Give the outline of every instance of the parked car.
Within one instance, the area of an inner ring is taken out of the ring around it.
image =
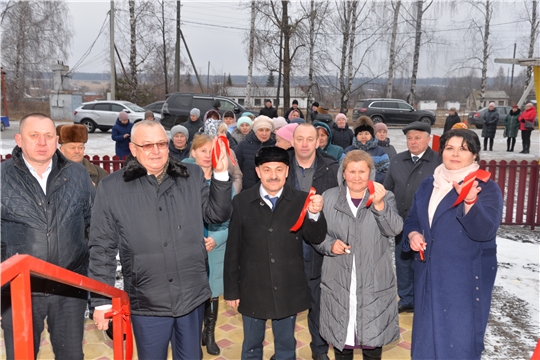
[[[152,103],[143,107],[146,110],[151,110],[153,113],[158,114],[161,116],[161,111],[162,107],[165,102],[166,101],[159,101]]]
[[[404,100],[383,98],[376,99],[362,99],[358,101],[353,110],[352,118],[355,123],[359,117],[365,115],[370,117],[374,123],[382,122],[386,124],[408,124],[415,121],[421,121],[433,125],[435,121],[436,116],[434,112],[426,110],[418,110],[414,108]]]
[[[86,125],[89,133],[93,133],[97,129],[103,132],[106,132],[112,128],[116,121],[120,112],[125,111],[129,116],[130,121],[134,123],[143,120],[145,111],[145,109],[137,105],[127,101],[94,101],[84,103],[74,111],[73,119],[74,123]]]
[[[161,113],[161,124],[167,129],[169,129],[175,125],[183,123],[188,120],[190,112],[192,108],[198,108],[201,112],[201,119],[206,112],[212,108],[215,100],[219,100],[221,105],[220,108],[220,113],[222,114],[226,111],[230,110],[234,112],[237,118],[244,112],[250,112],[257,117],[258,112],[245,108],[233,100],[224,96],[219,96],[206,94],[188,93],[173,93],[168,96],[167,99],[163,105]]]
[[[468,121],[469,125],[473,125],[480,130],[483,126],[483,114],[488,111],[488,107],[485,107],[477,111],[470,112],[468,115]],[[511,111],[511,106],[496,106],[497,111],[499,116],[499,119],[496,125],[500,126],[504,125],[504,121],[507,115]]]

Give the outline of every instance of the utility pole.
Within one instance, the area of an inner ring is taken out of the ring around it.
[[[206,92],[208,92],[209,88],[209,75],[210,65],[210,61],[208,61],[207,79],[207,87]]]
[[[510,87],[511,91],[513,87],[514,71],[514,65],[516,64],[512,64],[511,79]],[[516,43],[514,43],[513,59],[514,58],[515,60],[516,54]]]
[[[180,92],[180,49],[181,43],[180,14],[181,4],[179,0],[177,2],[176,20],[176,36],[175,59],[175,92]]]
[[[115,77],[116,79],[115,72],[115,60],[114,51],[115,53],[114,40],[114,0],[111,0],[110,3],[110,84],[111,82],[110,88],[110,92],[111,100],[116,100],[115,93]]]

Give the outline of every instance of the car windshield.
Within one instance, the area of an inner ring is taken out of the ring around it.
[[[123,104],[131,110],[135,112],[145,112],[145,110],[141,107],[135,104],[128,102],[123,102]]]

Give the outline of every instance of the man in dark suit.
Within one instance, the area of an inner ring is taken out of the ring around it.
[[[310,293],[304,272],[302,251],[303,239],[308,239],[314,244],[322,243],[326,234],[326,222],[322,213],[322,195],[313,195],[308,207],[308,217],[298,231],[290,231],[303,209],[307,193],[296,190],[285,184],[289,169],[289,155],[285,150],[273,146],[260,148],[255,158],[256,170],[260,180],[260,185],[251,188],[237,195],[233,200],[233,215],[229,227],[224,266],[224,297],[228,305],[238,309],[242,315],[244,332],[244,339],[242,349],[242,359],[262,359],[266,320],[271,318],[274,337],[275,352],[277,359],[296,359],[296,341],[294,337],[296,314],[309,308],[310,304]]]
[[[307,191],[312,187],[316,188],[316,193],[320,194],[329,189],[337,186],[337,173],[340,165],[336,159],[317,149],[319,143],[317,129],[311,124],[300,124],[293,133],[292,144],[293,148],[289,152],[291,165],[287,183],[298,190]],[[308,325],[311,337],[310,347],[312,351],[312,359],[317,360],[328,360],[328,343],[319,335],[320,293],[321,273],[323,256],[310,245],[310,239],[304,237],[303,252],[305,273],[310,291],[311,304],[308,316]]]
[[[431,139],[431,130],[430,125],[418,121],[409,124],[402,130],[406,136],[408,150],[393,156],[384,182],[385,189],[393,192],[395,196],[399,215],[405,220],[412,205],[415,193],[423,180],[434,173],[435,168],[441,164],[440,155],[428,146]],[[413,268],[414,262],[413,252],[402,252],[401,245],[403,232],[395,236],[395,259],[399,301],[398,306],[399,312],[413,312],[414,306],[413,286],[414,272]]]

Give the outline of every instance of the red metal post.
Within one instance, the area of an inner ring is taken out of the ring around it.
[[[14,347],[14,354],[16,359],[34,359],[33,323],[32,314],[32,304],[30,286],[30,274],[28,269],[24,270],[11,281],[11,300],[13,325]]]

